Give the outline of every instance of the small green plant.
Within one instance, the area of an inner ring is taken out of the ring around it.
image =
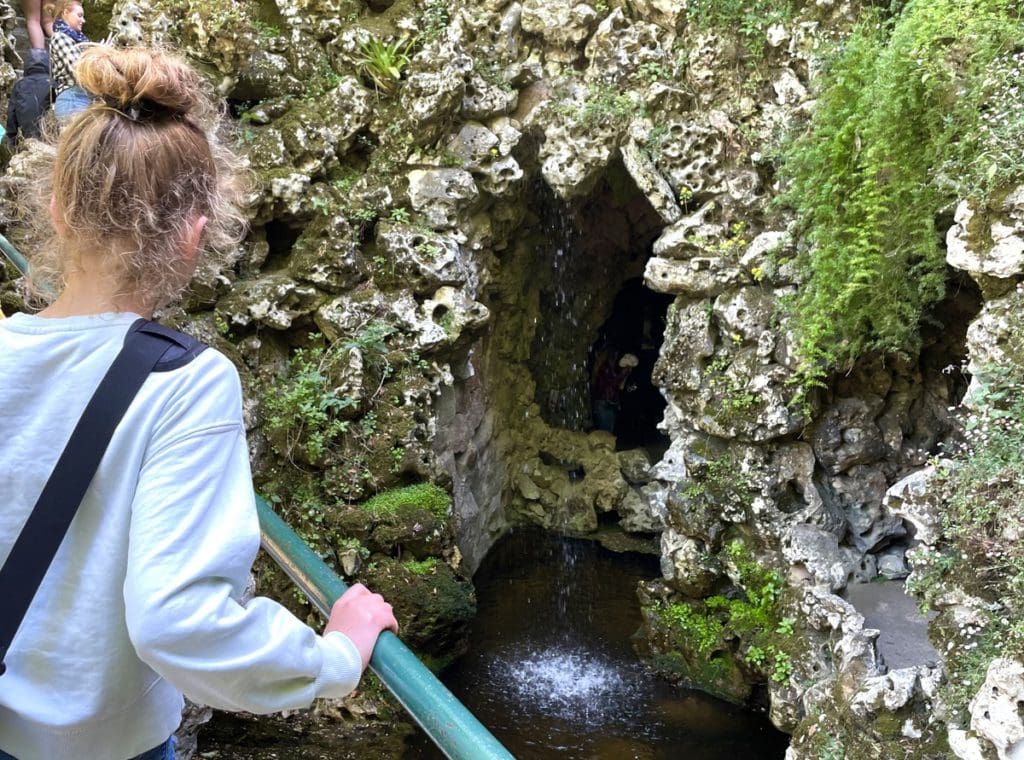
[[[379,493],[368,500],[363,505],[363,509],[372,514],[394,514],[405,509],[420,509],[428,511],[439,520],[446,520],[451,503],[451,499],[445,490],[432,483],[420,483]]]
[[[411,215],[409,211],[403,207],[396,207],[391,209],[389,215],[391,220],[397,223],[407,224],[411,219]]]
[[[415,575],[427,575],[432,573],[436,568],[438,561],[436,557],[429,557],[422,560],[407,560],[402,563],[403,567],[411,573]]]
[[[426,42],[432,42],[440,39],[450,23],[451,18],[449,9],[446,3],[435,0],[424,5],[421,14],[421,21],[420,25],[421,35]]]
[[[390,94],[394,92],[401,80],[404,70],[410,62],[410,51],[416,39],[402,38],[391,43],[387,43],[375,37],[371,37],[360,46],[360,56],[356,62],[359,71],[370,80],[379,93]]]
[[[739,639],[744,662],[776,683],[786,683],[793,675],[792,662],[779,637],[788,638],[794,634],[795,619],[781,617],[780,596],[785,583],[779,573],[760,566],[741,541],[733,541],[726,545],[723,554],[737,569],[740,579],[740,596],[715,595],[704,600],[703,604],[680,602],[658,607],[658,614],[663,624],[676,632],[677,637],[702,655],[709,655],[729,647],[732,640]]]
[[[737,35],[743,42],[750,56],[755,61],[763,57],[766,51],[765,37],[768,27],[773,24],[786,22],[794,18],[796,7],[794,0],[690,0],[687,7],[688,18],[696,29]]]
[[[276,381],[272,391],[263,399],[264,419],[269,433],[284,437],[280,452],[293,462],[297,451],[301,451],[304,460],[309,463],[319,462],[328,448],[348,430],[349,422],[341,416],[344,411],[357,405],[354,399],[340,395],[334,389],[328,375],[339,359],[338,353],[320,346],[298,349],[290,361],[286,376]]]

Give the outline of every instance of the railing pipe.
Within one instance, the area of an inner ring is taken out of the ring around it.
[[[452,760],[515,760],[511,754],[393,633],[385,630],[379,637],[371,656],[370,667],[442,752]],[[328,616],[334,602],[349,588],[270,507],[263,498],[256,496],[263,548],[305,594],[324,616]],[[4,236],[0,234],[0,249],[23,274],[27,272],[27,262]]]
[[[370,667],[437,746],[452,760],[514,760],[512,756],[475,717],[415,656],[394,634],[385,630],[379,637],[371,657]],[[326,617],[332,604],[348,587],[261,498],[256,496],[264,549]]]

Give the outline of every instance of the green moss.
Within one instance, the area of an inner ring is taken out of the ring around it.
[[[432,573],[435,569],[437,565],[437,557],[429,557],[422,560],[407,560],[403,562],[403,566],[411,573],[415,575],[427,575]]]
[[[407,509],[421,509],[429,512],[442,521],[446,519],[451,503],[451,499],[445,490],[432,483],[421,483],[382,492],[368,500],[361,506],[372,515],[381,514],[394,514]]]

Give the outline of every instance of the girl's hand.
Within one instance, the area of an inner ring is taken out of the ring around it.
[[[379,594],[372,593],[363,584],[354,584],[333,605],[324,633],[335,631],[345,634],[356,646],[361,655],[363,670],[367,667],[374,647],[380,632],[386,629],[398,634],[398,625],[391,607]]]

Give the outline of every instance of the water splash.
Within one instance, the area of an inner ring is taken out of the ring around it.
[[[526,706],[528,712],[593,727],[603,725],[626,713],[630,714],[641,696],[637,674],[615,662],[609,657],[580,648],[572,649],[561,646],[547,648],[512,650],[496,654],[488,664],[487,671],[495,687],[512,697],[512,704]]]

